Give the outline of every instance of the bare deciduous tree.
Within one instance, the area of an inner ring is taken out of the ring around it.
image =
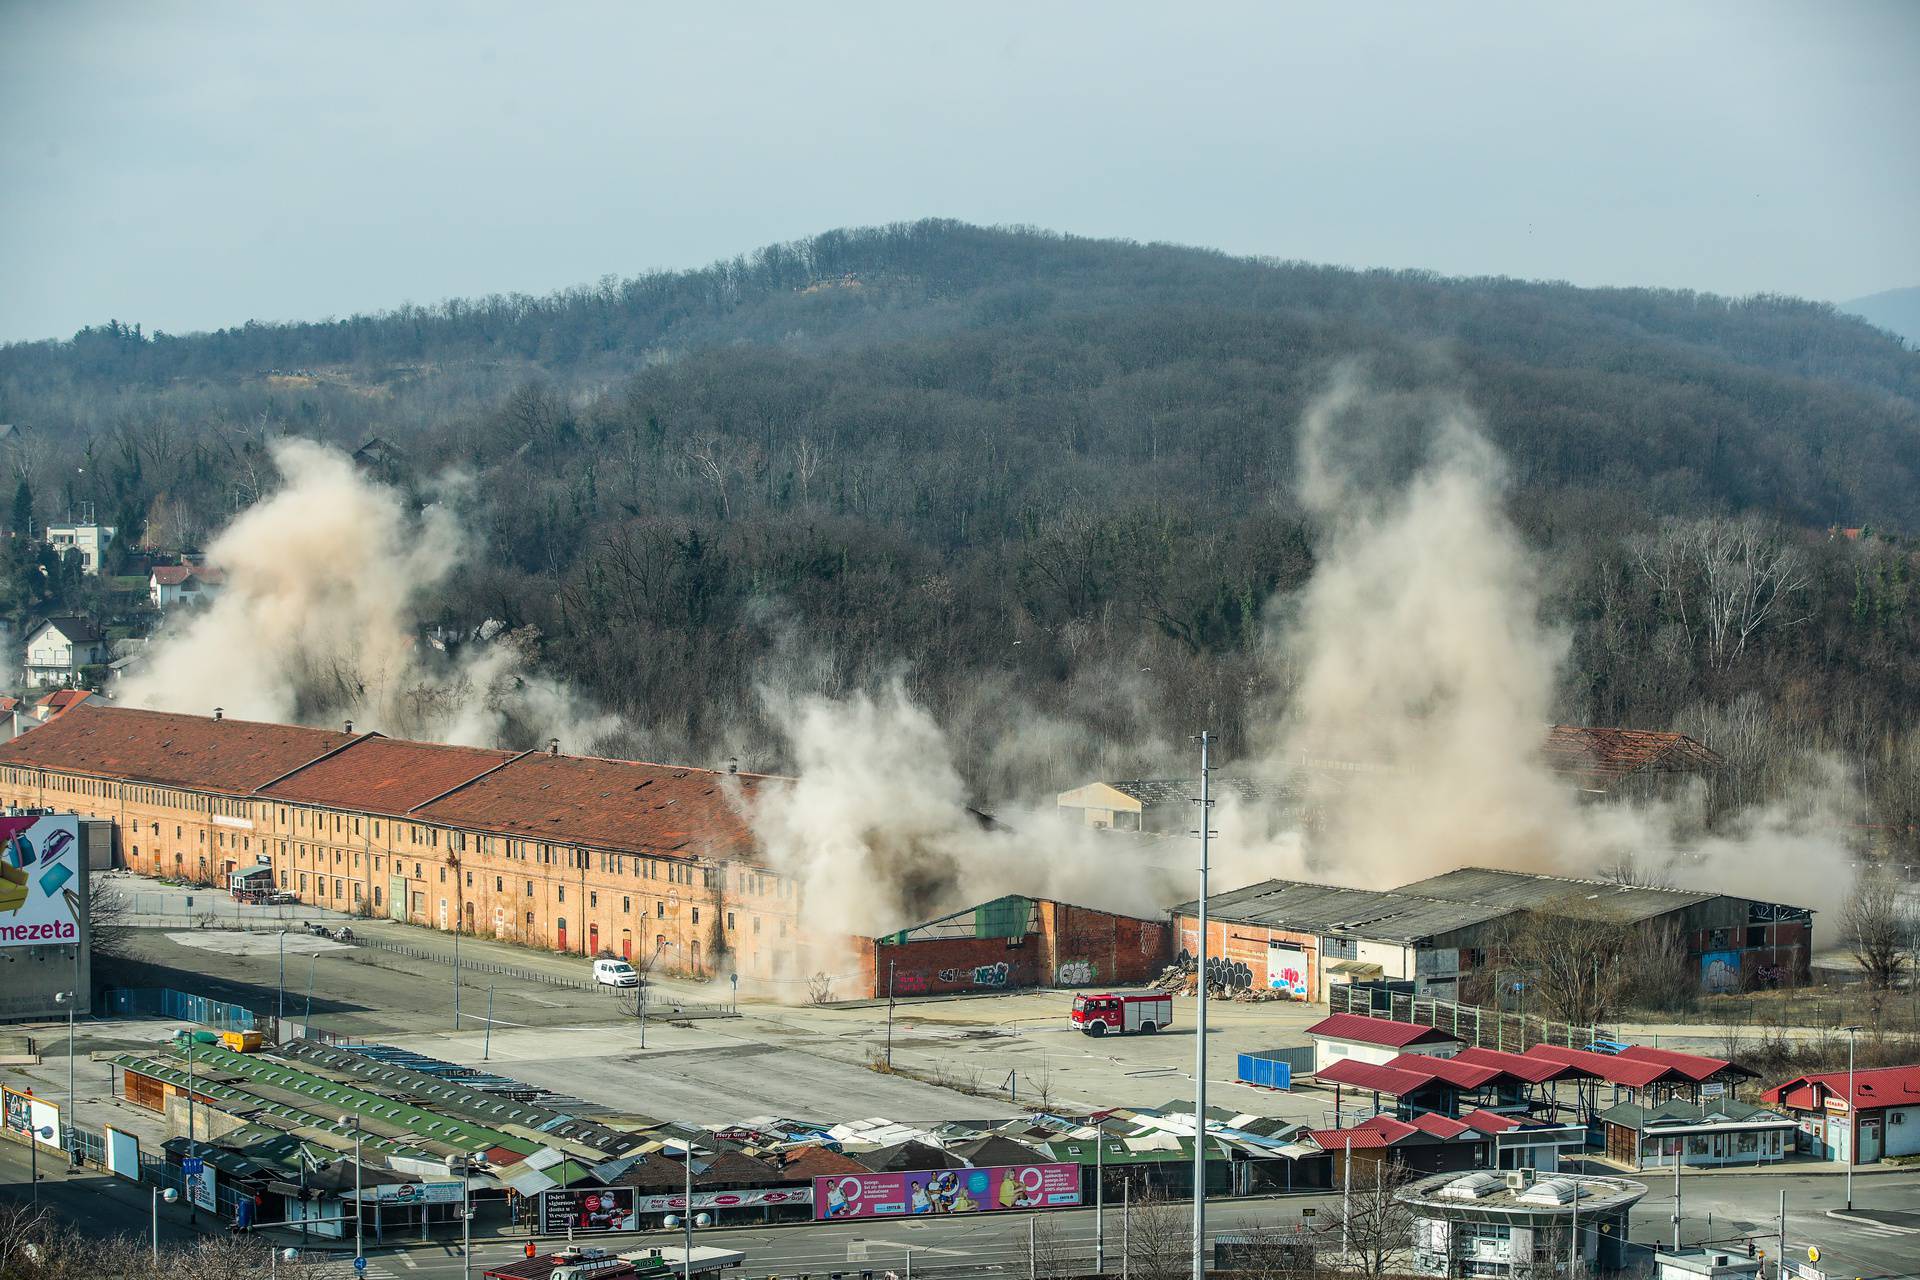
[[[1191,1208],[1182,1203],[1170,1200],[1158,1191],[1132,1197],[1125,1210],[1122,1235],[1128,1273],[1143,1280],[1176,1280],[1190,1273]]]
[[[1399,1270],[1412,1248],[1413,1218],[1411,1210],[1395,1193],[1413,1179],[1406,1167],[1398,1161],[1369,1160],[1352,1164],[1351,1181],[1341,1200],[1333,1205],[1327,1240],[1329,1247],[1345,1247],[1349,1268],[1377,1275]]]
[[[1555,1018],[1569,1023],[1595,1024],[1617,1012],[1622,990],[1622,964],[1634,941],[1632,931],[1607,921],[1556,914],[1519,912],[1499,923],[1494,949],[1505,961],[1526,972],[1530,986]]]
[[[1841,916],[1842,933],[1870,986],[1882,990],[1895,986],[1910,962],[1916,925],[1897,880],[1883,870],[1864,870],[1859,875]]]
[[[1715,669],[1726,671],[1739,659],[1756,633],[1768,626],[1790,626],[1806,620],[1807,615],[1792,616],[1811,580],[1804,557],[1777,526],[1753,517],[1669,521],[1660,532],[1636,539],[1629,547],[1642,572],[1654,585],[1688,638],[1703,648],[1707,662]]]

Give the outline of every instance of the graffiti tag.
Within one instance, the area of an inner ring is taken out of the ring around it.
[[[1068,961],[1058,967],[1057,981],[1058,985],[1082,985],[1091,984],[1097,981],[1097,968],[1092,962],[1083,960]]]

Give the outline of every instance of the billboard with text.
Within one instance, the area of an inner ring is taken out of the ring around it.
[[[0,817],[0,948],[39,945],[73,945],[79,942],[81,913],[77,879],[87,874],[76,815]]]
[[[814,1180],[814,1217],[820,1220],[853,1218],[956,1214],[1069,1207],[1081,1204],[1081,1170],[1078,1164],[1050,1163],[894,1173],[869,1173],[820,1176]]]

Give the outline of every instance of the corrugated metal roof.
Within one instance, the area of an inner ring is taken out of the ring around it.
[[[1485,907],[1433,897],[1410,894],[1402,890],[1386,892],[1275,879],[1209,898],[1209,913],[1214,919],[1291,931],[1409,944],[1449,931],[1478,924],[1507,913],[1512,907]],[[1176,914],[1191,916],[1198,911],[1196,899],[1177,906]]]
[[[1192,806],[1200,795],[1198,778],[1141,779],[1112,782],[1105,784],[1141,803],[1143,810],[1165,805],[1176,806]],[[1211,794],[1216,799],[1232,796],[1249,803],[1286,805],[1302,803],[1301,791],[1292,781],[1239,778],[1212,776],[1209,782]]]
[[[1495,914],[1522,908],[1557,915],[1630,923],[1655,917],[1722,896],[1711,892],[1625,885],[1602,881],[1468,866],[1402,886],[1393,892],[1478,906]]]
[[[1641,1089],[1653,1083],[1676,1083],[1689,1082],[1685,1074],[1670,1066],[1591,1051],[1537,1043],[1528,1049],[1527,1056],[1580,1066],[1606,1082]]]
[[[1410,1044],[1456,1042],[1458,1037],[1434,1027],[1346,1013],[1335,1013],[1323,1018],[1306,1029],[1307,1036],[1402,1048]]]
[[[1520,1054],[1470,1046],[1462,1049],[1454,1055],[1454,1061],[1497,1067],[1516,1079],[1532,1084],[1586,1076],[1590,1074],[1571,1064],[1553,1062]]]
[[[1317,1083],[1342,1085],[1372,1092],[1402,1097],[1428,1089],[1457,1090],[1456,1086],[1433,1074],[1361,1062],[1354,1059],[1342,1059],[1312,1074]]]

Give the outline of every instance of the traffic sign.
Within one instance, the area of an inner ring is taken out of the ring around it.
[[[363,1275],[367,1269],[367,1259],[363,1256],[359,1256],[354,1259],[354,1270],[357,1275]]]
[[[204,1159],[197,1157],[183,1157],[181,1167],[183,1176],[193,1176],[202,1173],[204,1169]]]
[[[1820,1255],[1818,1248],[1810,1245],[1807,1250],[1808,1256],[1808,1261],[1816,1263],[1820,1260]]]

